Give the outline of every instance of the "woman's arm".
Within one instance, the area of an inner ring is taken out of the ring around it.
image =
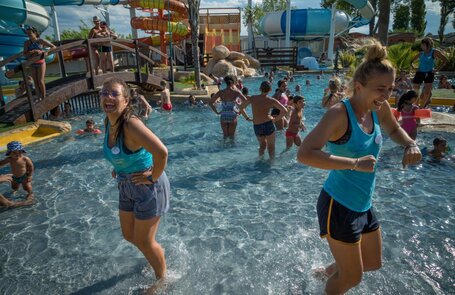
[[[435,49],[434,53],[436,57],[442,61],[438,68],[434,70],[437,72],[441,70],[445,65],[448,61],[447,57],[440,51],[436,49]]]
[[[421,160],[422,157],[419,149],[415,141],[409,137],[409,136],[400,126],[397,121],[394,117],[389,104],[386,100],[378,112],[378,117],[381,127],[390,138],[395,142],[405,147],[402,163],[404,166],[417,163]]]
[[[56,48],[56,46],[52,43],[48,41],[43,39],[39,39],[40,44],[41,44],[46,47],[48,47],[52,49]]]
[[[239,107],[239,111],[241,114],[245,114],[244,116],[248,121],[252,121],[253,119],[247,116],[248,117],[245,117],[246,113],[245,110],[248,105],[250,105],[251,102],[250,99],[246,98],[246,100],[243,100]]]
[[[278,116],[271,120],[274,122],[276,122],[280,120],[288,114],[288,109],[284,106],[277,100],[271,97],[272,103],[273,108],[280,110],[280,112]]]
[[[219,115],[220,113],[216,108],[214,104],[215,104],[215,103],[221,96],[221,94],[223,90],[218,91],[216,94],[213,95],[209,101],[209,105],[213,111],[214,112]]]
[[[166,167],[168,155],[168,151],[166,147],[162,142],[140,119],[134,117],[129,120],[127,125],[125,127],[127,136],[138,146],[145,148],[149,152],[153,155],[153,169],[151,173],[152,179],[155,181],[160,177]],[[141,177],[135,178],[138,182],[135,181],[135,183],[148,183],[150,182],[143,177],[151,174],[146,175],[140,173]]]
[[[323,148],[329,140],[336,140],[343,136],[349,124],[344,105],[338,105],[329,109],[324,115],[318,124],[308,135],[303,141],[299,148],[297,155],[298,161],[304,164],[321,169],[334,170],[345,170],[350,169],[365,172],[373,172],[376,160],[371,154],[360,158],[352,158],[336,156],[330,154],[322,150]]]
[[[411,70],[416,69],[413,65],[414,62],[416,62],[414,61],[418,59],[421,53],[420,51],[419,53],[415,55],[412,59],[410,63],[410,68]]]
[[[248,121],[252,121],[252,120],[245,111],[245,108],[241,109],[240,107],[239,109],[239,113]],[[242,92],[240,90],[236,89],[235,91],[236,91],[239,98],[241,99],[242,103],[248,100],[248,98],[244,96]]]

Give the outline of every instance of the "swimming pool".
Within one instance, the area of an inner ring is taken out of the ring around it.
[[[257,144],[251,123],[240,118],[235,143],[223,141],[218,117],[208,108],[189,108],[177,103],[172,114],[154,113],[148,123],[169,149],[168,175],[172,186],[171,210],[161,223],[157,238],[166,251],[170,282],[165,294],[321,294],[325,284],[313,278],[311,269],[328,264],[332,259],[325,240],[320,239],[316,213],[316,200],[328,172],[297,164],[295,147],[284,155],[284,134],[278,135],[276,160],[272,163],[257,158]],[[69,135],[25,149],[35,162],[34,188],[38,201],[33,207],[1,211],[0,230],[0,294],[141,294],[143,289],[155,280],[142,255],[121,237],[117,211],[118,194],[115,183],[110,177],[111,166],[102,158],[102,137]],[[400,166],[402,150],[386,139],[379,163],[377,184],[374,203],[383,233],[383,269],[365,275],[364,281],[349,294],[449,294],[454,292],[455,276],[454,181],[455,166],[449,163],[438,164],[424,161],[421,165],[404,170]],[[323,113],[320,106],[321,89],[327,82],[317,81],[311,75],[312,87],[302,89],[307,99],[306,126],[312,128]],[[72,120],[74,130],[84,127],[88,115]],[[429,145],[436,134],[420,133],[420,142]],[[251,79],[244,82],[254,94],[260,79]],[[455,135],[444,133],[450,145],[455,146]],[[94,114],[98,126],[102,123],[102,114]],[[5,192],[10,188],[2,183],[0,191]],[[308,77],[299,77],[301,86]]]

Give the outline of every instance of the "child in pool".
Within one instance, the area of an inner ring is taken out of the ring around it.
[[[397,109],[400,113],[402,119],[401,126],[414,141],[417,136],[417,128],[420,123],[420,119],[415,116],[415,111],[420,108],[415,104],[418,98],[417,94],[414,90],[410,90],[403,94],[400,98],[398,102]]]
[[[430,156],[434,159],[436,160],[440,160],[445,157],[447,149],[447,141],[445,138],[441,137],[438,137],[433,140],[433,150],[429,151],[428,154]]]
[[[14,192],[18,190],[21,183],[23,188],[27,193],[27,200],[33,200],[34,197],[32,189],[32,175],[34,171],[33,161],[28,157],[24,155],[25,151],[22,146],[20,142],[16,141],[12,141],[7,144],[6,158],[0,161],[0,167],[5,165],[9,163],[11,168],[12,176],[11,186]]]
[[[305,126],[303,122],[303,110],[305,106],[305,102],[303,96],[294,96],[292,100],[293,102],[293,108],[291,112],[288,129],[286,131],[286,150],[290,149],[294,143],[296,146],[300,146],[301,142],[301,139],[298,133],[301,130],[306,130]]]

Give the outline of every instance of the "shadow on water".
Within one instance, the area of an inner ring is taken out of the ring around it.
[[[103,153],[101,149],[97,150],[84,152],[81,152],[77,154],[70,154],[62,156],[57,157],[34,161],[35,168],[42,168],[61,167],[61,165],[78,163],[90,160],[96,160],[103,159]]]
[[[114,286],[120,282],[126,279],[131,276],[135,272],[131,272],[131,273],[114,276],[108,279],[94,283],[93,285],[87,286],[75,292],[69,294],[73,295],[77,295],[94,294],[110,288]]]

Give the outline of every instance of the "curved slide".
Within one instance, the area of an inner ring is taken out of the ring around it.
[[[0,2],[0,56],[7,57],[18,53],[22,51],[24,42],[28,37],[26,35],[21,26],[26,25],[36,27],[39,31],[43,31],[48,27],[50,19],[48,14],[45,8],[31,1],[19,0],[4,0]]]
[[[24,41],[28,38],[23,29],[22,26],[32,26],[36,28],[41,32],[45,30],[49,25],[50,18],[48,13],[43,6],[49,6],[53,5],[57,6],[66,5],[115,5],[119,3],[119,0],[32,0],[0,0],[0,56],[7,57],[18,53],[22,51]]]
[[[184,40],[189,33],[189,29],[187,25],[178,21],[188,18],[186,7],[182,2],[175,0],[129,0],[128,3],[131,7],[141,9],[155,9],[168,10],[171,14],[171,22],[168,21],[168,16],[166,16],[162,19],[155,17],[135,17],[131,19],[131,25],[133,28],[148,31],[158,31],[161,33],[172,32],[172,41]],[[153,37],[139,38],[140,41],[153,46],[157,46],[160,45],[160,37],[158,36]],[[170,41],[170,35],[166,35],[165,40],[166,43]]]
[[[324,36],[328,35],[330,31],[331,15],[331,10],[327,9],[296,9],[291,11],[291,37],[296,39],[308,36]],[[279,11],[267,14],[262,19],[260,25],[260,30],[263,35],[274,37],[284,36],[286,27],[286,11]],[[362,17],[369,20],[376,14],[370,3],[366,0],[343,0],[359,10]],[[335,32],[339,33],[350,28],[352,18],[344,12],[340,11],[337,11],[336,16],[336,23]]]

